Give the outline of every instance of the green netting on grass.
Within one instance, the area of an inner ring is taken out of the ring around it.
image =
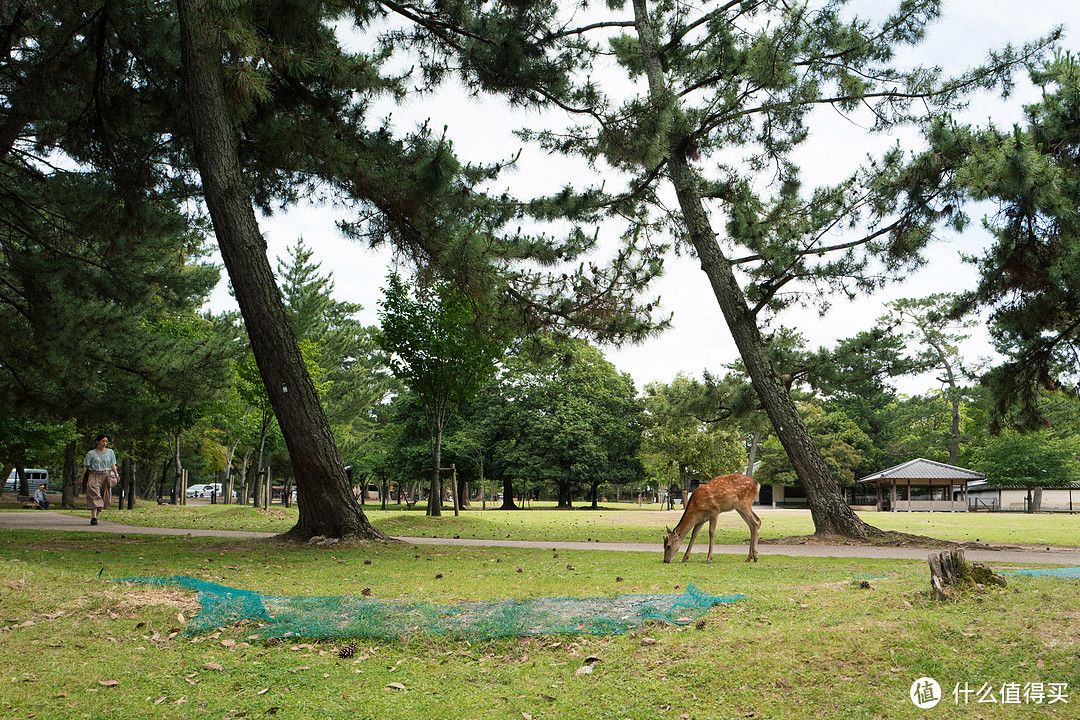
[[[683,625],[694,622],[715,605],[743,599],[742,595],[712,597],[691,585],[681,594],[631,595],[591,598],[558,597],[464,603],[444,605],[420,601],[389,600],[344,596],[318,597],[273,597],[181,576],[175,577],[122,578],[123,582],[171,585],[197,590],[201,609],[185,630],[190,636],[246,619],[260,624],[256,633],[259,638],[319,638],[348,637],[397,638],[413,635],[443,635],[472,640],[511,636],[554,634],[607,635],[622,634],[651,621]]]
[[[1070,568],[1060,568],[1032,569],[1019,571],[1015,571],[1008,574],[1036,576],[1045,576],[1065,578],[1080,579],[1080,567],[1072,567]]]

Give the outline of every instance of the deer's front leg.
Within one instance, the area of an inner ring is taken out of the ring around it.
[[[707,557],[705,562],[710,564],[713,554],[715,527],[716,528],[718,517],[714,516],[710,518],[709,525],[709,548]]]
[[[689,558],[691,550],[694,544],[697,535],[703,523],[698,523],[693,529],[691,535],[690,540],[683,558],[682,562],[687,562]]]

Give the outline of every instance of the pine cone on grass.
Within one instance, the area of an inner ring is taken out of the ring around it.
[[[338,657],[341,659],[347,659],[353,656],[357,650],[357,647],[355,643],[349,643],[341,648],[338,653]]]

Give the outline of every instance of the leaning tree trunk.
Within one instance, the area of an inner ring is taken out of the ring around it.
[[[703,270],[708,277],[716,298],[750,377],[751,382],[797,475],[805,488],[817,534],[836,534],[853,537],[865,537],[876,530],[859,518],[841,496],[838,486],[807,430],[789,394],[777,376],[767,356],[766,347],[756,320],[734,275],[731,263],[722,253],[702,202],[695,173],[690,167],[683,151],[688,139],[671,131],[667,138],[667,166],[669,178],[676,192],[687,231]],[[678,127],[679,105],[665,84],[654,33],[647,13],[646,0],[634,0],[635,23],[650,89],[650,97],[655,107],[670,107],[676,117],[670,127]]]
[[[291,458],[301,500],[298,523],[288,534],[302,539],[314,536],[375,538],[385,536],[373,527],[353,499],[342,461],[285,312],[240,167],[237,132],[229,118],[222,78],[221,49],[213,40],[218,20],[206,12],[205,0],[177,0],[185,90],[192,127],[195,158],[200,171],[204,194],[217,239],[251,341],[252,349]]]

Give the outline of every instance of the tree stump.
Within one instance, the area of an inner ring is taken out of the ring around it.
[[[951,600],[960,592],[992,585],[1007,586],[1004,576],[994,573],[986,564],[966,561],[963,549],[957,548],[936,554],[931,554],[928,558],[931,575],[931,585],[934,598],[940,600]]]

